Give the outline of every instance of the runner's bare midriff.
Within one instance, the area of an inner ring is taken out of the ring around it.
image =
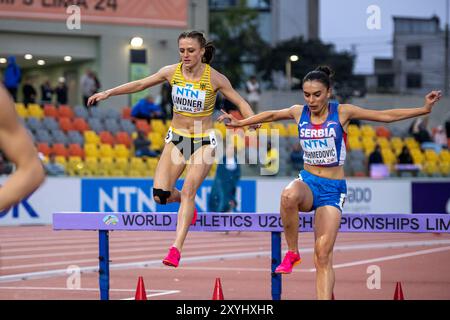
[[[196,117],[190,117],[174,113],[171,125],[174,128],[181,131],[185,131],[190,134],[196,134],[203,133],[213,128],[213,123],[212,116]]]
[[[344,171],[343,166],[332,167],[328,167],[312,166],[305,164],[304,169],[314,175],[321,177],[335,180],[339,180],[344,179]]]

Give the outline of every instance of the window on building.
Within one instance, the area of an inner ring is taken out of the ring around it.
[[[422,88],[422,74],[410,73],[408,74],[407,75],[407,88]]]
[[[422,58],[422,47],[419,45],[414,45],[412,46],[407,46],[406,50],[406,54],[407,60],[421,60]]]
[[[377,75],[377,83],[378,89],[382,89],[387,91],[392,90],[393,90],[395,84],[394,81],[395,77],[394,74],[384,74],[380,75]]]

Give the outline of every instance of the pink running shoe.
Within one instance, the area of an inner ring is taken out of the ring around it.
[[[275,269],[275,273],[280,274],[290,274],[292,271],[293,267],[301,262],[301,258],[299,253],[297,252],[287,251],[287,252],[281,264]]]
[[[193,218],[191,224],[191,225],[195,225],[197,219],[198,213],[198,212],[196,208],[194,208],[194,213]]]
[[[172,246],[169,250],[168,255],[163,259],[162,263],[168,266],[177,267],[178,267],[181,256],[180,252],[179,251],[176,247]]]

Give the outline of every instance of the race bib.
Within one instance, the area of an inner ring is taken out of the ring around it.
[[[169,128],[169,129],[165,138],[165,142],[166,144],[172,141],[173,137],[173,133],[172,128]]]
[[[337,152],[334,138],[324,138],[322,139],[309,139],[301,140],[301,145],[303,149],[304,153],[303,159],[305,164],[312,165],[327,165],[335,163],[338,161],[337,156]]]
[[[172,88],[172,98],[175,110],[179,112],[197,113],[203,111],[205,105],[206,91],[200,90],[195,89],[192,84],[186,84],[186,86],[182,87],[175,85]]]

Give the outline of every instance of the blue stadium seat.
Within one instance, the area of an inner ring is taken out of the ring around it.
[[[26,121],[26,127],[34,131],[35,132],[40,129],[43,129],[44,127],[41,121],[41,120],[38,119],[34,117],[28,117]]]
[[[75,131],[68,131],[68,136],[69,144],[75,144],[84,145],[84,137],[79,133],[81,132]]]
[[[85,118],[83,119],[88,120],[89,118],[89,113],[86,109],[85,107],[81,106],[75,106],[74,109],[75,116],[79,118]]]
[[[101,118],[89,118],[88,121],[88,123],[91,129],[92,130],[96,132],[98,135],[101,131],[105,131],[105,128],[100,119]]]
[[[52,117],[45,117],[42,122],[42,123],[44,127],[45,128],[50,131],[52,130],[56,130],[60,129],[58,122]]]
[[[56,143],[67,145],[69,144],[69,140],[65,133],[59,129],[51,131],[52,140]]]

